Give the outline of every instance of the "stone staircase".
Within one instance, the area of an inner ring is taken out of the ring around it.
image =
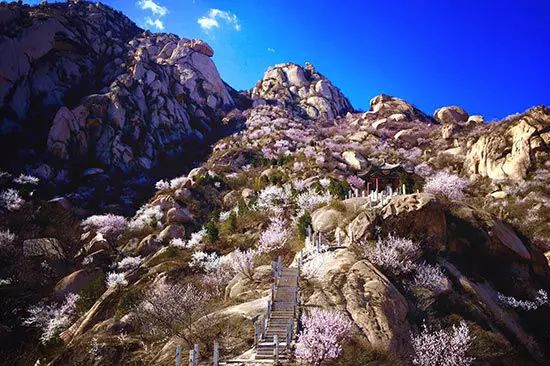
[[[272,301],[266,324],[265,333],[258,343],[256,350],[255,360],[274,360],[275,356],[275,336],[277,336],[279,356],[279,361],[282,362],[286,360],[290,357],[290,345],[296,324],[297,307],[298,285],[299,270],[296,268],[283,267],[277,280],[272,295]]]

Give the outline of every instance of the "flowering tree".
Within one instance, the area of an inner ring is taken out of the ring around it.
[[[424,187],[424,191],[429,193],[442,195],[452,200],[460,200],[464,198],[464,194],[463,190],[469,186],[469,182],[465,179],[445,171],[441,171],[428,178]]]
[[[111,214],[104,215],[94,215],[89,217],[83,221],[81,225],[87,230],[92,229],[102,234],[106,237],[111,238],[115,238],[127,229],[128,223],[125,217],[117,215]]]
[[[390,234],[388,237],[379,239],[374,246],[370,246],[367,242],[363,243],[364,251],[367,258],[376,266],[391,273],[392,275],[397,276],[409,273],[415,270],[416,266],[414,262],[416,258],[420,255],[420,246],[416,243],[408,239],[395,237]]]
[[[423,263],[416,266],[416,271],[413,283],[415,286],[422,287],[429,289],[437,293],[444,291],[446,287],[445,283],[446,277],[441,268],[441,267]]]
[[[357,176],[353,175],[346,178],[347,182],[352,186],[358,189],[363,189],[365,186],[365,181],[361,178]]]
[[[508,307],[524,310],[524,311],[535,310],[544,305],[548,303],[548,296],[546,292],[542,289],[537,291],[537,295],[533,301],[529,300],[519,300],[515,298],[510,296],[506,296],[501,293],[498,293],[498,299],[500,303]]]
[[[8,189],[0,193],[0,205],[5,207],[9,211],[14,211],[18,210],[22,207],[25,202],[21,197],[19,193],[16,189]]]
[[[298,195],[296,201],[298,207],[303,210],[308,211],[312,211],[321,206],[330,202],[334,197],[328,192],[318,193],[310,189]]]
[[[260,238],[258,248],[258,252],[263,253],[268,253],[273,251],[278,250],[284,247],[290,235],[290,230],[282,217],[275,217],[271,219],[271,222],[267,229],[260,234]]]
[[[168,181],[164,180],[161,180],[156,182],[155,187],[158,191],[162,191],[170,189],[170,184]]]
[[[290,196],[288,191],[281,187],[272,185],[265,188],[259,192],[257,201],[256,205],[256,209],[263,210],[270,212],[276,212],[274,213],[282,212],[284,206],[288,204],[288,201]]]
[[[429,329],[424,323],[421,330],[418,334],[412,335],[412,344],[414,351],[414,355],[412,361],[415,366],[470,366],[475,359],[466,355],[473,339],[469,332],[469,328],[465,322],[461,321],[458,326],[453,325],[451,328],[443,329]]]
[[[159,277],[153,283],[151,287],[146,293],[143,302],[135,309],[135,316],[137,321],[148,335],[155,337],[163,337],[176,335],[184,339],[189,347],[193,347],[195,340],[204,329],[196,322],[200,317],[204,315],[205,304],[208,299],[208,294],[191,284],[184,285],[176,283],[168,283],[164,277]]]
[[[4,231],[0,231],[0,249],[4,249],[8,247],[12,244],[16,237],[15,234],[11,233],[9,229]]]
[[[70,325],[76,313],[76,303],[80,296],[70,293],[69,293],[62,304],[58,305],[57,304],[51,305],[40,304],[32,307],[28,310],[29,315],[23,322],[23,324],[39,328],[41,332],[40,340],[44,344],[51,340]]]
[[[256,252],[251,249],[244,251],[239,250],[241,249],[237,249],[231,253],[229,262],[231,267],[234,272],[239,273],[243,275],[247,278],[252,281],[254,272]]]
[[[295,353],[296,357],[300,360],[316,366],[320,365],[325,361],[339,357],[342,351],[342,342],[349,337],[352,324],[350,320],[343,314],[337,311],[326,310],[317,308],[312,310],[307,314],[303,314],[301,319],[304,329],[299,335],[296,345]]]

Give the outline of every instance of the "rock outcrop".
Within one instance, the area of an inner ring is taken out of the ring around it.
[[[344,95],[331,82],[318,72],[309,63],[305,68],[293,63],[278,64],[268,69],[265,73],[263,79],[259,81],[250,94],[255,104],[271,103],[278,104],[292,109],[300,115],[307,116],[314,119],[322,117],[331,119],[353,111],[353,107]]]
[[[502,125],[497,126],[487,133],[482,134],[469,150],[464,163],[464,168],[469,175],[479,175],[495,179],[503,179],[522,180],[527,176],[528,172],[536,167],[541,167],[548,159],[550,155],[550,126],[548,122],[550,118],[550,108],[542,107],[536,107]]]
[[[63,163],[85,162],[98,164],[109,171],[125,172],[152,168],[164,157],[174,156],[185,151],[187,144],[202,140],[222,123],[223,112],[233,108],[234,103],[211,58],[213,51],[204,41],[179,38],[174,35],[145,33],[123,15],[99,3],[70,2],[37,7],[30,7],[16,4],[2,5],[0,10],[3,14],[1,27],[11,29],[0,42],[0,52],[5,55],[0,62],[0,109],[6,117],[0,122],[2,134],[9,135],[19,132],[24,137],[32,132],[31,148],[39,148],[45,143],[48,153]],[[31,118],[34,128],[28,129]]]

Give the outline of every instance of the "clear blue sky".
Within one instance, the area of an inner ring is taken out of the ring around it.
[[[168,32],[189,38],[203,38],[215,49],[214,59],[224,80],[237,89],[251,88],[269,65],[289,61],[301,64],[308,60],[343,91],[357,109],[367,109],[370,98],[382,92],[403,98],[430,114],[438,107],[455,104],[463,107],[471,114],[484,114],[487,120],[503,117],[537,104],[550,105],[550,0],[518,0],[514,1],[452,0],[337,1],[197,0],[104,0],[107,4],[122,11],[139,25],[155,31],[161,25]]]

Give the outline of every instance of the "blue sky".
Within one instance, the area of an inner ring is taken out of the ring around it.
[[[315,1],[309,0],[293,1],[239,0],[227,1],[205,0],[105,0],[107,4],[122,11],[139,25],[155,31],[161,30],[189,38],[203,38],[215,49],[214,59],[223,79],[238,90],[251,88],[270,65],[290,61],[302,64],[308,60],[348,96],[355,108],[366,110],[372,97],[382,92],[403,98],[430,114],[438,107],[446,105],[460,105],[471,114],[482,114],[489,120],[522,111],[536,104],[550,105],[550,0],[489,1],[479,0],[395,0],[391,2],[378,1]]]

